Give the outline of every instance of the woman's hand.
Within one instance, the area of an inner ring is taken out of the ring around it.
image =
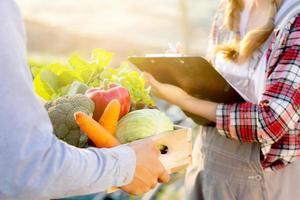
[[[144,77],[147,82],[151,87],[151,92],[153,95],[165,100],[180,107],[181,109],[199,116],[201,116],[213,122],[216,122],[216,115],[217,103],[212,102],[199,99],[193,97],[188,94],[183,90],[180,88],[173,85],[161,83],[156,80],[153,76],[148,73],[144,73],[143,77]]]
[[[151,91],[152,95],[165,100],[173,104],[179,105],[177,104],[181,103],[178,101],[180,101],[190,96],[185,92],[185,91],[178,87],[173,85],[162,83],[161,83],[154,78],[151,74],[144,72],[143,75],[143,77],[149,85],[150,87],[151,85]]]

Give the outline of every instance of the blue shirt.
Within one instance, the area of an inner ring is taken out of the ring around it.
[[[53,130],[49,119],[47,113],[39,99],[34,92],[31,76],[27,64],[25,38],[25,33],[21,16],[16,4],[13,0],[0,0],[0,7],[0,125],[0,199],[18,199],[27,200],[59,198],[70,196],[94,193],[105,190],[113,186],[121,186],[129,183],[132,179],[134,174],[136,162],[135,153],[129,146],[123,145],[116,148],[108,149],[98,149],[94,148],[80,149],[69,145],[59,140],[52,134]]]

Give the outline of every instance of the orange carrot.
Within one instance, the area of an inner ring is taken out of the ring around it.
[[[86,114],[82,112],[76,112],[74,115],[76,121],[79,126],[84,133],[93,141],[96,146],[96,147],[103,148],[109,148],[117,146],[120,144],[118,140],[107,131],[107,130],[91,117]]]
[[[109,132],[113,135],[115,135],[115,132],[119,117],[121,109],[121,105],[119,101],[116,99],[113,100],[109,102],[109,103],[106,107],[99,121],[100,124]]]

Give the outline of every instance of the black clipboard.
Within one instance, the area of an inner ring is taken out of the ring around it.
[[[196,98],[203,99],[219,103],[225,103],[227,104],[245,102],[245,101],[233,87],[227,82],[205,58],[201,57],[191,57],[187,56],[171,57],[149,56],[151,57],[130,57],[127,59],[139,69],[139,70],[147,72],[153,75],[158,81],[175,85],[180,87],[188,93]],[[211,122],[203,118],[189,113],[185,113],[197,123],[201,125],[213,125]]]

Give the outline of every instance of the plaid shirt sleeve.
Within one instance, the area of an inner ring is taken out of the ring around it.
[[[277,38],[275,34],[272,44],[276,40],[280,39],[281,43],[280,48],[276,52],[274,57],[267,59],[272,59],[271,66],[268,66],[266,73],[266,84],[262,99],[259,104],[253,104],[249,102],[229,105],[223,104],[219,104],[217,108],[217,122],[216,124],[220,134],[230,138],[235,139],[243,143],[249,143],[258,142],[267,145],[271,145],[275,143],[287,134],[293,134],[297,135],[299,132],[300,98],[299,83],[300,85],[300,15],[296,16],[286,28],[285,33],[282,38]]]

